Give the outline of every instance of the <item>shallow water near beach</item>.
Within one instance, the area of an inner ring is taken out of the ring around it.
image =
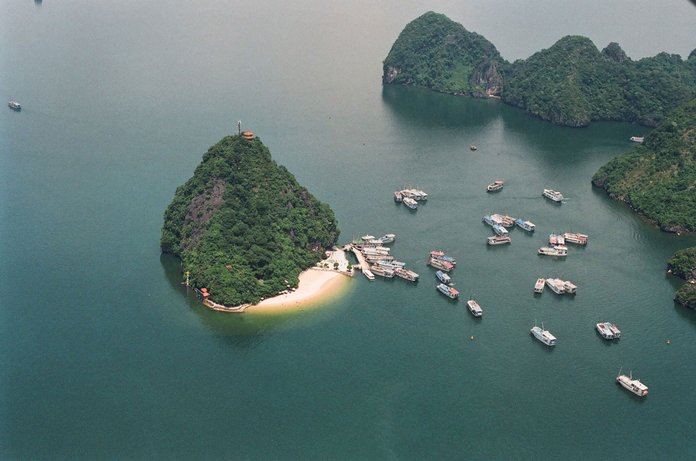
[[[665,261],[678,249],[696,245],[696,237],[665,234],[591,186],[590,177],[603,163],[632,146],[628,138],[645,134],[648,129],[622,123],[597,123],[585,129],[558,128],[495,101],[458,98],[411,88],[380,86],[381,62],[404,24],[434,6],[414,2],[360,3],[340,6],[311,1],[285,6],[207,0],[202,2],[45,2],[38,6],[31,2],[4,2],[0,8],[0,94],[23,103],[22,112],[0,111],[0,459],[566,459],[631,458],[688,459],[696,450],[693,434],[696,313],[674,305],[671,299],[680,282],[664,274]],[[391,252],[422,276],[419,284],[354,276],[341,295],[288,315],[227,315],[207,310],[181,285],[180,262],[158,251],[164,209],[211,145],[235,130],[240,119],[309,190],[336,211],[343,243],[365,234],[397,233]],[[677,4],[644,18],[630,14],[631,25],[617,19],[615,36],[602,24],[565,32],[590,34],[600,48],[615,39],[635,58],[664,51],[683,54],[694,48],[692,29],[696,8]],[[542,37],[515,28],[514,11],[500,10],[498,19],[462,2],[438,9],[495,43],[507,59],[523,58],[558,39],[564,32],[536,25]],[[480,219],[494,211],[528,219],[538,226],[534,235],[511,229],[512,244],[491,248],[484,244],[491,231]],[[451,276],[463,299],[452,303],[435,291],[436,279],[425,258],[430,250],[443,249],[459,261]],[[590,235],[586,248],[571,246],[565,260],[535,254],[551,232],[578,231]],[[538,276],[572,280],[579,288],[575,297],[531,293]],[[409,185],[427,190],[430,199],[413,213],[392,201],[392,191]],[[650,396],[640,400],[613,383],[621,365],[650,387]],[[598,321],[614,321],[624,333],[620,342],[604,342],[593,329]],[[536,320],[558,337],[557,347],[548,349],[528,334]],[[543,188],[559,189],[569,200],[560,206],[541,197]],[[482,319],[473,319],[464,304],[474,296],[485,311]],[[484,187],[496,178],[506,180],[503,191],[487,195]],[[638,28],[655,51],[621,28]],[[529,49],[521,49],[520,33],[531,35]],[[672,24],[663,43],[659,26]]]

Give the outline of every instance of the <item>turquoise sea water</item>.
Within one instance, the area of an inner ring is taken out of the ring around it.
[[[410,88],[380,87],[381,62],[404,24],[428,9],[442,11],[493,41],[508,60],[526,56],[569,32],[590,35],[601,48],[613,39],[636,58],[664,51],[685,55],[696,46],[692,32],[696,11],[688,2],[673,2],[645,18],[618,5],[584,28],[563,15],[585,18],[601,3],[564,11],[562,2],[545,16],[499,7],[497,19],[472,2],[389,2],[376,6],[366,1],[339,6],[310,1],[283,6],[268,2],[47,2],[4,2],[0,7],[0,94],[23,102],[23,112],[0,112],[0,459],[593,459],[597,458],[690,459],[696,451],[692,428],[696,399],[693,393],[696,315],[671,302],[678,281],[664,275],[665,260],[677,249],[696,244],[696,237],[663,234],[589,184],[592,174],[609,159],[631,147],[628,138],[647,131],[629,124],[597,123],[583,130],[555,127],[494,101],[457,98]],[[351,280],[344,295],[319,308],[288,315],[224,315],[206,310],[181,288],[178,261],[160,254],[158,244],[163,210],[211,145],[234,130],[239,119],[268,145],[274,158],[336,212],[344,241],[363,234],[397,233],[392,252],[421,274],[421,282]],[[427,252],[438,247],[458,258],[453,278],[464,299],[474,295],[486,312],[481,321],[436,293],[433,271],[425,265]],[[484,243],[491,230],[480,221],[489,212],[509,213],[537,223],[535,235],[512,230],[513,245],[488,249]],[[536,256],[548,233],[570,230],[590,234],[587,248],[571,247],[566,261]],[[427,190],[431,199],[414,214],[392,202],[392,190],[409,184]],[[577,283],[577,297],[531,294],[539,276],[557,276]],[[650,386],[650,396],[640,401],[612,381],[621,365]],[[549,350],[528,335],[536,319],[558,336],[558,347]],[[595,322],[615,321],[625,336],[617,343],[604,342],[593,330]],[[570,200],[560,207],[540,197],[545,186],[562,191]],[[503,192],[486,195],[485,185],[498,177],[507,180]]]

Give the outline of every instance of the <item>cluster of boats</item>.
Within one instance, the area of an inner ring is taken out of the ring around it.
[[[511,240],[508,229],[517,226],[528,232],[534,232],[535,228],[535,224],[527,220],[519,218],[517,219],[509,215],[493,214],[483,216],[483,222],[492,227],[492,229],[496,235],[487,237],[487,245],[498,245],[511,243]]]
[[[448,273],[455,267],[456,263],[454,258],[447,255],[441,250],[435,250],[430,252],[429,258],[427,264],[434,268],[438,269],[435,274],[439,282],[435,289],[445,296],[451,299],[458,299],[460,292],[451,286],[452,280]],[[472,315],[476,317],[481,317],[483,312],[480,306],[474,299],[467,300],[467,306]]]
[[[396,260],[394,256],[390,255],[390,248],[383,245],[394,242],[395,238],[395,234],[386,234],[378,239],[371,235],[362,236],[360,240],[352,244],[353,252],[358,252],[365,263],[361,260],[362,272],[369,280],[374,280],[376,275],[387,278],[399,277],[409,281],[418,282],[419,274],[406,268],[404,262]],[[369,268],[364,266],[369,265]]]
[[[566,242],[580,245],[587,245],[588,237],[586,234],[572,233],[566,232],[568,233],[558,234],[552,233],[549,237],[549,246],[539,248],[538,254],[552,256],[567,256],[568,248],[565,244]]]
[[[425,191],[418,189],[404,189],[393,192],[394,201],[398,203],[402,203],[410,209],[415,210],[417,209],[418,203],[420,201],[427,201],[428,195]]]
[[[534,293],[542,293],[546,285],[555,293],[560,295],[563,294],[576,294],[577,289],[576,285],[569,281],[565,281],[557,278],[538,278],[535,284],[534,289]]]

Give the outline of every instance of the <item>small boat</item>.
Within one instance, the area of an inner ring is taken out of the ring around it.
[[[511,239],[509,236],[505,235],[497,235],[495,236],[491,236],[487,237],[487,244],[493,246],[498,245],[507,244],[511,243]]]
[[[451,299],[457,299],[459,295],[459,292],[455,289],[443,283],[436,285],[436,288],[439,292],[448,297]]]
[[[539,248],[538,253],[539,255],[560,256],[567,256],[567,247],[563,246],[556,246],[554,247],[543,247]]]
[[[508,232],[506,228],[499,224],[495,224],[493,227],[494,232],[499,236],[507,236],[508,234]]]
[[[392,233],[388,233],[378,239],[382,244],[393,243],[395,240],[396,235]]]
[[[18,102],[14,100],[10,100],[8,103],[8,107],[16,111],[21,111],[21,104]]]
[[[497,224],[499,224],[507,228],[513,227],[516,219],[508,215],[495,214],[491,214],[490,217],[493,222]]]
[[[566,294],[576,294],[577,286],[571,282],[569,281],[563,281],[563,287]]]
[[[600,335],[605,339],[609,340],[614,339],[614,335],[613,333],[609,327],[609,323],[607,322],[601,322],[596,324],[596,328]]]
[[[418,205],[416,200],[410,197],[404,197],[402,201],[404,205],[413,210],[417,209],[417,205]]]
[[[382,266],[378,265],[374,264],[376,265],[371,266],[370,271],[374,274],[384,277],[389,278],[393,278],[394,274],[394,270],[386,268]]]
[[[638,396],[643,397],[648,395],[648,387],[642,383],[637,379],[632,379],[632,372],[629,372],[629,376],[622,374],[620,369],[618,374],[616,377],[616,382],[626,389]]]
[[[581,245],[586,245],[588,241],[588,236],[584,234],[576,233],[571,233],[567,232],[562,235],[566,242]]]
[[[554,278],[547,278],[545,282],[553,292],[560,295],[565,293],[565,290],[564,283],[562,280]]]
[[[366,234],[361,237],[361,241],[362,240],[365,242],[369,242],[375,239],[376,238],[372,235]]]
[[[563,236],[559,235],[560,234],[551,233],[549,236],[549,244],[552,246],[560,245],[564,245],[565,244],[565,240]]]
[[[630,136],[630,141],[638,143],[643,143],[644,141],[644,137],[632,136],[631,138]]]
[[[615,324],[607,322],[607,324],[609,327],[614,336],[614,339],[619,339],[621,336],[621,332]]]
[[[526,231],[533,232],[534,232],[535,228],[535,224],[529,221],[523,220],[519,218],[515,220],[515,224],[519,227]]]
[[[502,190],[504,185],[504,181],[500,180],[495,180],[494,182],[490,183],[487,187],[487,192],[494,192]]]
[[[550,189],[544,189],[542,195],[547,198],[551,199],[553,201],[561,203],[564,199],[564,197],[560,192]]]
[[[363,248],[363,251],[362,249],[364,255],[388,255],[390,252],[390,248],[378,246],[377,247],[373,247]]]
[[[394,269],[394,274],[401,278],[402,278],[409,281],[417,282],[419,278],[419,274],[413,271],[406,269],[402,267],[397,267],[399,268]]]
[[[438,270],[435,274],[438,280],[443,283],[449,285],[451,281],[451,277],[446,273],[440,270]]]
[[[549,331],[544,329],[543,322],[541,327],[537,326],[535,322],[534,327],[529,332],[538,340],[548,346],[555,346],[556,344],[557,338],[550,333]]]
[[[396,202],[402,202],[403,198],[403,195],[401,191],[395,191],[393,194],[395,203]]]
[[[474,299],[469,299],[467,303],[468,308],[472,315],[476,317],[481,317],[483,313],[482,309],[479,305]]]
[[[477,146],[473,145],[470,145],[469,147],[471,151],[475,151],[477,150]]]
[[[535,284],[534,288],[534,292],[537,293],[542,293],[544,289],[545,283],[545,279],[543,278],[538,278]]]
[[[375,278],[374,274],[368,269],[363,269],[362,271],[368,280],[374,280]]]
[[[427,263],[429,265],[437,269],[439,269],[445,272],[449,272],[454,269],[454,265],[450,262],[434,258],[430,258]]]

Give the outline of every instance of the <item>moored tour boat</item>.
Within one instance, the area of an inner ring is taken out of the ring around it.
[[[608,322],[607,323],[609,327],[614,336],[614,339],[619,339],[621,336],[621,332],[615,324]]]
[[[443,251],[439,250],[435,250],[430,252],[430,257],[434,259],[438,259],[439,260],[448,262],[452,264],[452,265],[456,265],[456,261],[452,256],[446,255]]]
[[[533,232],[535,229],[535,224],[529,221],[523,220],[519,218],[515,220],[515,224],[519,227],[526,231]]]
[[[562,280],[555,278],[546,278],[545,282],[554,293],[559,294],[559,295],[564,293],[565,291],[564,283]]]
[[[556,344],[557,338],[550,333],[549,331],[544,329],[543,322],[541,327],[537,326],[535,322],[534,327],[529,332],[538,340],[544,344],[548,346],[555,346]]]
[[[445,272],[449,272],[454,268],[454,264],[450,262],[434,258],[430,258],[427,263],[429,265],[437,269],[439,269]]]
[[[551,199],[553,201],[561,203],[564,199],[563,195],[559,192],[551,189],[544,189],[542,195],[547,198]]]
[[[374,274],[384,277],[389,278],[393,278],[394,274],[394,270],[386,268],[386,267],[379,265],[375,265],[371,266],[370,271]]]
[[[403,279],[410,281],[417,282],[419,278],[419,274],[413,271],[406,269],[402,267],[397,267],[399,268],[394,269],[394,274]]]
[[[563,246],[557,246],[555,247],[543,247],[539,248],[538,253],[539,255],[560,256],[567,256],[567,247]]]
[[[508,233],[507,229],[500,224],[495,224],[493,227],[493,231],[499,236],[506,236],[509,234]]]
[[[416,200],[410,197],[404,197],[402,201],[404,205],[413,210],[417,209],[418,204]]]
[[[483,312],[481,307],[480,306],[474,299],[469,299],[467,303],[468,308],[472,315],[476,317],[481,317]]]
[[[566,294],[576,294],[577,286],[571,282],[569,281],[564,281],[563,283],[563,287]]]
[[[596,328],[599,334],[605,339],[610,340],[610,339],[614,339],[614,335],[609,327],[609,323],[607,322],[601,322],[596,324]]]
[[[564,245],[565,244],[565,240],[563,236],[559,235],[560,234],[551,233],[549,236],[549,244],[552,246],[560,245]]]
[[[363,273],[369,281],[370,279],[371,281],[375,279],[375,278],[374,274],[368,269],[366,268],[362,270]]]
[[[588,241],[588,236],[584,234],[567,232],[563,234],[563,236],[566,242],[581,245],[586,245]]]
[[[629,372],[629,376],[622,374],[620,368],[619,373],[616,377],[616,382],[629,391],[638,396],[643,397],[648,395],[648,387],[641,382],[637,379],[632,379],[632,372]]]
[[[440,270],[438,270],[435,275],[439,281],[445,284],[449,285],[451,281],[451,277],[446,273]]]
[[[500,180],[495,180],[494,182],[489,184],[487,187],[487,192],[493,192],[502,190],[502,189],[504,185],[504,181]]]
[[[450,298],[451,299],[457,299],[459,295],[459,291],[443,283],[441,283],[436,286],[437,290],[444,295]]]
[[[495,236],[491,236],[487,237],[487,244],[492,246],[497,245],[507,244],[511,243],[511,238],[508,236],[497,235]]]
[[[543,278],[538,278],[535,284],[534,288],[534,292],[537,293],[542,293],[544,289],[545,283],[545,279]]]

